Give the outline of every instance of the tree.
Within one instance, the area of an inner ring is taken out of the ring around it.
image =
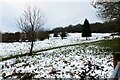
[[[64,37],[67,37],[67,32],[61,32],[60,34],[62,40]]]
[[[107,2],[99,1],[100,0],[97,1],[93,4],[96,9],[98,9],[98,18],[99,16],[102,20],[107,21],[114,20],[115,19],[120,20],[120,0],[114,1],[115,2],[110,2],[110,0],[105,1]]]
[[[86,37],[86,39],[87,41],[87,37],[91,37],[91,30],[90,25],[87,19],[85,19],[82,30],[82,37]]]
[[[0,30],[0,42],[2,42],[2,32]]]
[[[20,39],[20,32],[15,32],[14,35],[14,41],[18,42]]]
[[[117,22],[115,23],[119,23],[120,25],[120,0],[116,0],[112,1],[110,0],[106,0],[106,2],[100,1],[98,0],[93,4],[96,9],[98,9],[97,13],[98,11],[98,17],[102,19],[104,21],[108,21],[109,22],[113,20]],[[118,25],[117,28],[119,31],[117,32],[120,32],[119,27]]]
[[[23,32],[21,32],[20,35],[20,40],[21,42],[25,42],[26,40],[26,34]]]
[[[54,37],[58,37],[58,33],[54,33],[53,36]]]
[[[50,36],[48,32],[46,31],[39,31],[38,34],[37,39],[38,37],[38,41],[39,40],[49,39]]]
[[[18,25],[23,32],[25,33],[31,44],[30,50],[30,54],[28,55],[31,55],[33,50],[35,40],[36,40],[37,33],[45,23],[45,19],[41,12],[40,13],[40,9],[35,7],[32,7],[32,9],[29,5],[29,7],[27,7],[23,14],[23,16],[17,21]]]

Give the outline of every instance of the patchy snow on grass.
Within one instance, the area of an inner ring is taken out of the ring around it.
[[[0,62],[0,79],[7,78],[22,78],[24,79],[25,77],[34,78],[78,78],[82,79],[87,77],[93,79],[93,78],[98,79],[105,78],[109,78],[113,70],[113,58],[111,54],[112,53],[110,49],[109,48],[101,47],[97,45],[85,44],[81,45],[80,45],[64,47],[36,53],[36,55],[31,56],[27,56],[15,58],[9,60],[3,61]],[[56,37],[52,37],[53,35],[52,33],[51,36],[49,40],[47,39],[43,41],[36,41],[34,47],[34,51],[50,48],[65,45],[74,44],[87,42],[91,42],[105,39],[109,37],[110,39],[113,38],[109,36],[112,34],[108,33],[103,33],[105,34],[97,33],[93,33],[91,37],[87,41],[85,38],[81,37],[81,33],[70,33],[67,35],[69,36],[62,40],[60,37],[54,38]],[[29,51],[30,45],[30,43],[28,42],[16,42],[12,43],[0,43],[0,57],[4,57],[13,55],[18,54],[24,54],[24,53]]]
[[[41,53],[37,53],[38,55],[31,56],[27,56],[11,59],[6,61],[0,62],[0,79],[4,78],[2,76],[4,73],[6,76],[11,75],[12,78],[20,77],[20,78],[24,76],[25,75],[12,75],[16,73],[18,74],[23,73],[27,73],[36,74],[31,78],[78,78],[82,79],[86,77],[93,79],[94,77],[95,79],[108,78],[111,74],[111,73],[113,70],[113,65],[111,51],[108,50],[110,49],[106,49],[106,50],[102,47],[101,47],[94,45],[81,45],[77,46],[69,46],[65,48],[60,48],[47,51],[45,51]]]
[[[99,33],[92,33],[92,37],[89,38],[89,40],[84,39],[86,38],[81,37],[81,33],[68,33],[68,37],[66,37],[66,38],[62,40],[61,37],[53,37],[53,34],[49,35],[51,36],[49,40],[47,39],[43,41],[36,41],[34,47],[33,51],[34,50],[35,51],[43,49],[55,47],[64,45],[73,44],[80,43],[89,42],[96,41],[104,39],[105,36],[110,36],[110,33],[103,33],[105,34]],[[15,42],[11,43],[0,43],[0,57],[4,57],[13,55],[18,54],[23,54],[27,52],[29,52],[30,48],[30,43],[28,42]]]

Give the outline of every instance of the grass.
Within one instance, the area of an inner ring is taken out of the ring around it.
[[[41,55],[36,53],[41,52],[51,50],[65,47],[72,46],[80,45],[89,44],[88,42],[84,43],[80,43],[74,44],[66,45],[55,47],[50,48],[36,51],[35,52],[34,50],[32,55]],[[0,61],[0,62],[3,61],[8,60],[14,58],[26,56],[30,55],[28,54],[30,53],[26,53],[22,54],[19,54],[13,55],[6,57],[1,58]]]
[[[120,38],[115,38],[117,39],[106,40],[102,40],[95,43],[96,44],[104,47],[108,47],[112,49],[111,50],[114,52],[120,52]]]
[[[74,44],[66,45],[55,47],[50,48],[42,50],[34,51],[33,52],[32,56],[33,55],[39,55],[41,54],[37,54],[35,53],[46,51],[60,48],[65,47],[71,46],[82,45],[87,45],[85,46],[92,45],[97,45],[105,47],[110,47],[112,51],[116,52],[120,52],[120,38],[116,38],[118,39],[104,40],[102,40],[93,42],[89,42],[88,44],[88,42],[84,43],[80,43]],[[30,53],[26,53],[24,54],[20,54],[14,55],[7,57],[3,57],[5,58],[0,59],[0,61],[4,61],[10,59],[20,57],[26,56]]]

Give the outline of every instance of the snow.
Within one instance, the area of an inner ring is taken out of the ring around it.
[[[113,71],[112,56],[110,51],[105,52],[104,50],[99,50],[100,51],[95,52],[94,49],[98,46],[94,45],[89,45],[87,46],[84,45],[80,46],[73,46],[64,48],[56,49],[48,51],[45,51],[41,53],[39,52],[40,55],[31,56],[27,56],[11,59],[6,61],[0,62],[0,70],[1,74],[4,73],[6,73],[6,75],[9,75],[13,73],[13,71],[16,71],[16,73],[20,72],[21,69],[21,72],[32,73],[38,73],[33,77],[36,78],[42,78],[40,77],[49,78],[55,78],[56,75],[58,79],[59,78],[80,78],[80,75],[84,72],[89,70],[89,67],[91,67],[91,70],[87,73],[85,74],[88,76],[94,76],[96,78],[108,78],[112,71]],[[53,70],[58,71],[58,73],[52,74],[49,73]],[[92,47],[92,50],[88,53],[80,50],[90,50]],[[101,52],[103,54],[99,55],[97,54]],[[10,67],[8,67],[4,66],[6,65]],[[99,67],[98,69],[96,68],[97,66]],[[98,48],[104,49],[100,47],[97,48]],[[0,78],[2,79],[1,75]],[[88,66],[91,65],[93,66]]]
[[[47,39],[43,41],[36,41],[34,47],[34,49],[32,50],[36,51],[49,48],[60,46],[64,45],[73,44],[79,43],[88,42],[96,41],[104,39],[105,36],[110,36],[110,33],[102,33],[104,34],[98,33],[92,33],[92,37],[90,38],[91,39],[86,41],[85,38],[81,37],[81,33],[70,33],[67,35],[69,36],[64,39],[63,40],[59,37],[56,38],[52,36],[54,35],[52,33],[51,36],[49,40]],[[28,42],[15,42],[11,43],[0,43],[0,57],[13,56],[11,55],[19,54],[23,54],[27,52],[29,52],[30,47],[30,43]]]
[[[112,52],[107,48],[101,47],[97,45],[91,45],[87,44],[89,45],[80,45],[64,47],[46,51],[35,53],[39,55],[29,56],[27,56],[15,58],[9,60],[3,61],[0,62],[0,79],[4,78],[2,76],[3,72],[4,73],[7,75],[11,75],[14,73],[34,73],[36,74],[32,77],[35,78],[56,78],[54,77],[61,78],[82,78],[87,76],[91,78],[92,78],[92,75],[95,79],[100,78],[109,78],[109,77],[113,71],[113,62]],[[87,42],[91,42],[105,39],[106,36],[110,36],[112,34],[108,33],[103,33],[105,34],[97,33],[93,33],[91,38],[88,40],[84,40],[86,39],[81,37],[81,33],[69,33],[69,36],[62,40],[60,37],[54,38],[56,37],[52,37],[53,34],[51,34],[51,36],[49,40],[40,41],[36,41],[35,44],[34,51],[50,48],[64,45],[82,43]],[[29,51],[30,44],[28,41],[27,43],[23,42],[15,42],[13,43],[0,43],[0,56],[3,57],[9,56],[17,54],[24,54],[24,53]],[[12,78],[18,77],[16,76],[12,76]],[[51,72],[55,72],[54,74]]]

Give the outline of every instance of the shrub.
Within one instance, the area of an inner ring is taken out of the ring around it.
[[[49,39],[49,33],[44,31],[40,31],[42,32],[39,32],[37,37],[39,41],[40,40]]]
[[[67,32],[61,32],[60,34],[62,40],[64,37],[67,37]]]
[[[58,33],[54,33],[53,37],[58,37]]]

